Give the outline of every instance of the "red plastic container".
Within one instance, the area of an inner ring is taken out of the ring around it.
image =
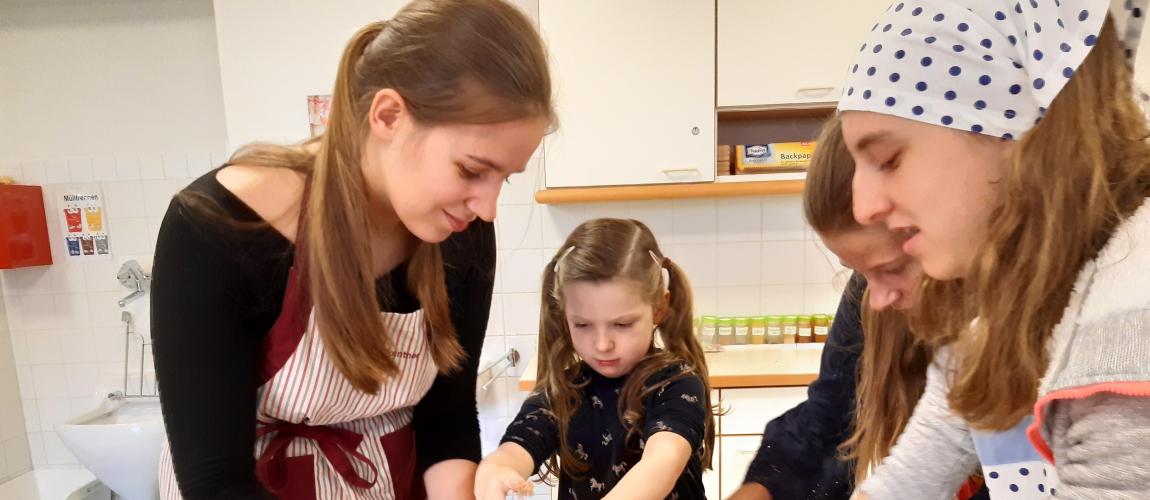
[[[22,185],[0,185],[0,269],[10,269],[53,264],[42,191],[41,187]]]

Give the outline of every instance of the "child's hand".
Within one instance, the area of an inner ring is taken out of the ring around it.
[[[530,497],[533,493],[533,487],[530,482],[511,467],[485,461],[479,465],[476,475],[475,494],[477,500],[506,500],[508,494],[513,493]]]

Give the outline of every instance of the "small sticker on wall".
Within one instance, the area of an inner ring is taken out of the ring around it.
[[[96,189],[70,189],[60,193],[57,205],[67,251],[68,260],[110,259],[111,255],[108,238],[105,209],[102,194]]]
[[[312,137],[320,135],[325,131],[330,113],[331,99],[331,95],[313,95],[307,97],[310,132]]]

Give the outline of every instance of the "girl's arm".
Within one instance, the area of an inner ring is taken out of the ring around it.
[[[603,500],[658,500],[666,498],[671,492],[687,464],[692,452],[691,444],[684,437],[672,432],[657,432],[646,441],[641,459],[634,467],[630,469],[614,488],[605,496]]]
[[[948,386],[945,372],[946,355],[940,352],[928,369],[926,388],[911,418],[890,454],[861,486],[856,499],[874,498],[879,499],[911,498],[925,500],[951,500],[965,479],[975,470],[978,460],[970,433],[963,419],[950,411],[947,401]]]
[[[1057,498],[1081,499],[1150,498],[1150,420],[1150,398],[1125,396],[1108,393],[1099,393],[1082,399],[1060,400],[1052,403],[1049,421],[1052,448],[1058,477]]]
[[[497,450],[487,456],[479,465],[474,486],[474,494],[477,500],[505,500],[507,492],[514,491],[522,494],[529,495],[533,488],[527,479],[534,472],[534,461],[530,453],[521,446],[512,442],[503,442]]]
[[[508,491],[517,491],[528,494],[532,486],[527,480],[559,447],[558,427],[549,408],[546,397],[539,393],[534,393],[524,401],[519,413],[508,427],[497,450],[482,460],[476,473],[474,492],[477,500],[504,500]]]

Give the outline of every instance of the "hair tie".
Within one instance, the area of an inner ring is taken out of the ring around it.
[[[575,249],[575,246],[571,246],[564,251],[556,258],[555,263],[553,267],[553,271],[557,273],[559,270],[559,266],[562,261]]]

